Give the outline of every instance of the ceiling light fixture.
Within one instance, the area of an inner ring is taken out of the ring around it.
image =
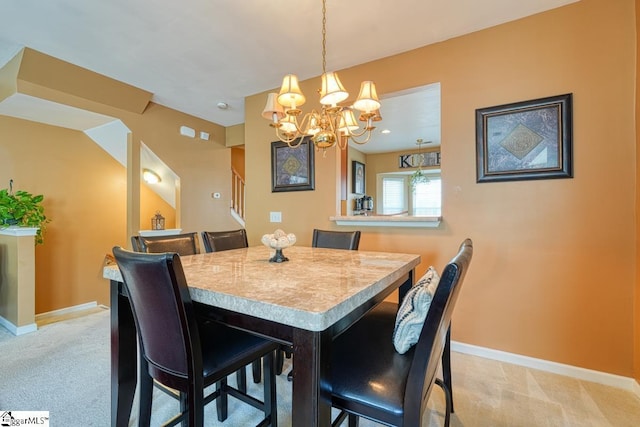
[[[155,184],[160,183],[161,179],[159,175],[153,171],[149,169],[143,169],[143,180],[149,184]]]
[[[349,97],[336,72],[326,72],[326,0],[322,0],[322,69],[320,97],[321,108],[319,112],[314,109],[297,121],[302,111],[298,108],[307,101],[300,89],[297,75],[289,74],[285,76],[279,93],[269,93],[262,115],[265,119],[271,120],[270,126],[274,127],[278,138],[293,148],[298,147],[305,136],[310,136],[315,146],[324,150],[337,144],[342,150],[347,147],[349,139],[358,144],[364,144],[370,140],[374,121],[381,121],[380,105],[374,81],[362,81],[359,96],[351,107],[337,105]],[[361,129],[354,115],[354,109],[359,111],[359,120],[365,122],[363,130]]]

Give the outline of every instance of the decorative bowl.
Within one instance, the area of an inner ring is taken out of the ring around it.
[[[297,239],[295,235],[291,233],[287,234],[282,229],[276,229],[273,234],[264,234],[261,240],[264,245],[275,250],[275,254],[269,259],[269,262],[279,262],[277,263],[288,261],[288,259],[283,255],[282,250],[295,244]]]

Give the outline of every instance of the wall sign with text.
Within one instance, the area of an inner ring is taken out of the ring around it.
[[[416,168],[420,166],[440,166],[441,155],[439,150],[433,152],[429,152],[418,154],[407,154],[399,156],[399,165],[398,165],[400,169],[407,168]]]

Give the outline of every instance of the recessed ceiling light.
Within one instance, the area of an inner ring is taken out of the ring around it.
[[[383,134],[388,134],[392,132],[389,130],[389,129],[385,129],[380,132]]]

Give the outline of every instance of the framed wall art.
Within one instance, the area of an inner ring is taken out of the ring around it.
[[[309,137],[305,137],[301,144],[295,148],[291,148],[285,142],[277,141],[271,143],[272,192],[282,192],[295,191],[314,190],[314,148]]]
[[[365,166],[363,163],[356,161],[352,161],[352,193],[359,194],[365,194]]]
[[[476,109],[476,136],[477,182],[486,182],[562,178],[572,178],[572,93],[480,109]]]

